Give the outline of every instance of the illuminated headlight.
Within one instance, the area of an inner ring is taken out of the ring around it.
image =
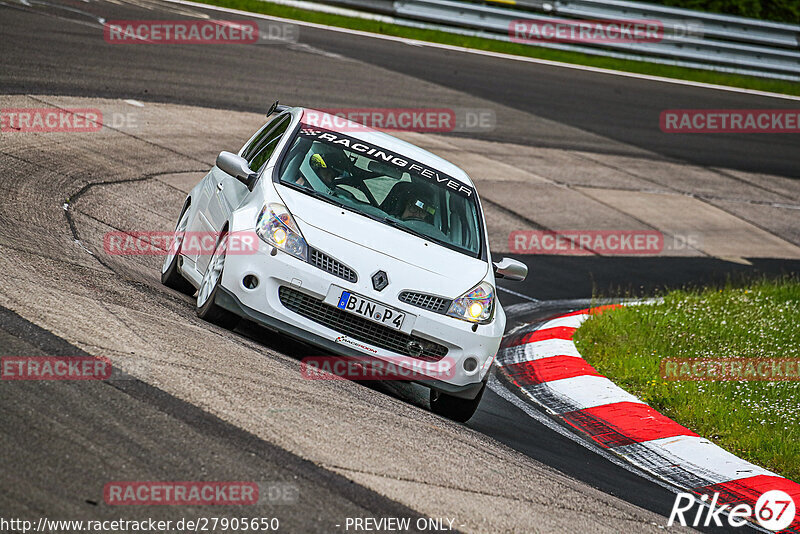
[[[462,296],[454,300],[447,313],[447,315],[471,322],[476,323],[486,323],[490,321],[492,316],[494,301],[494,289],[488,282],[483,282]]]
[[[307,245],[300,231],[291,215],[284,205],[276,203],[270,203],[262,208],[256,223],[256,232],[261,239],[277,248],[304,260],[307,258]]]

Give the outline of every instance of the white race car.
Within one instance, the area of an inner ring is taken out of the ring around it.
[[[197,316],[230,328],[241,316],[340,356],[390,363],[397,369],[413,370],[413,380],[430,388],[432,411],[458,421],[467,421],[477,409],[507,321],[496,295],[495,278],[524,280],[528,267],[512,259],[492,263],[483,213],[476,189],[465,172],[451,163],[420,148],[382,132],[299,107],[276,106],[267,115],[275,115],[237,153],[221,152],[209,174],[188,194],[176,226],[176,243],[163,263],[161,282],[177,290],[197,291]],[[200,233],[216,236],[208,254],[187,245],[186,236]],[[250,254],[232,250],[234,235],[240,246],[249,234],[255,242]],[[313,112],[316,125],[326,120],[344,127],[322,129],[303,122]]]

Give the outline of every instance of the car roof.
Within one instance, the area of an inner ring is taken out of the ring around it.
[[[426,150],[389,134],[339,116],[334,115],[310,108],[299,108],[302,112],[301,123],[307,109],[317,114],[314,118],[318,124],[336,124],[336,127],[325,128],[338,133],[342,133],[348,136],[374,144],[386,149],[399,153],[450,176],[461,183],[474,187],[472,180],[462,169],[449,161]]]

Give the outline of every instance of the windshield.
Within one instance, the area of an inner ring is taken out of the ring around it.
[[[480,257],[481,229],[474,189],[428,166],[372,144],[338,133],[302,125],[280,168],[280,181],[299,188],[348,209],[474,257]]]

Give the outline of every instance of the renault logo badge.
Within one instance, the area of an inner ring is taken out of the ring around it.
[[[372,282],[373,286],[376,291],[382,291],[389,283],[387,274],[384,271],[380,270],[372,275]]]

